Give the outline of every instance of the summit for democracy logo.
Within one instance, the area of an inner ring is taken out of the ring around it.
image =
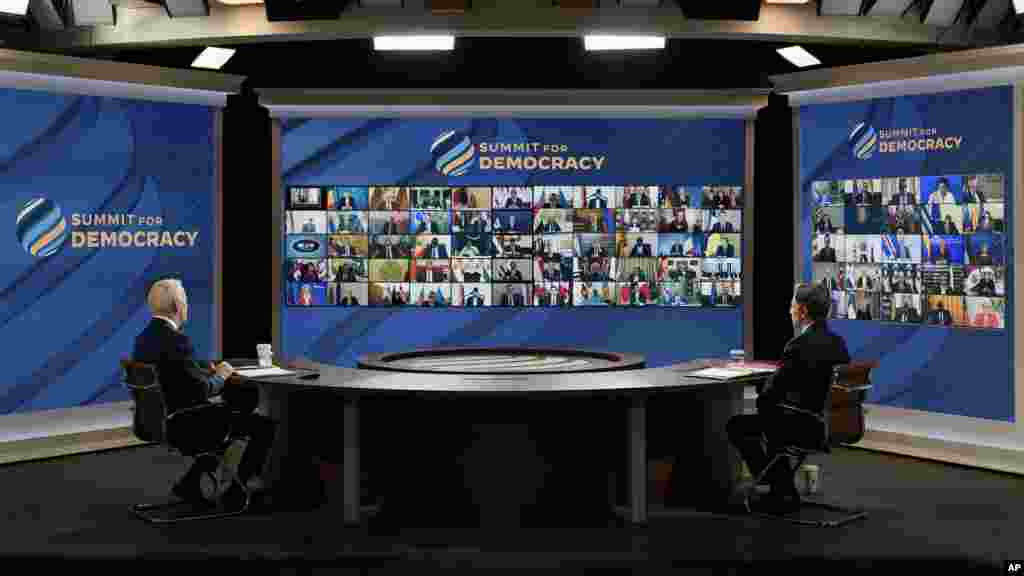
[[[510,170],[533,171],[563,171],[574,172],[603,170],[607,162],[607,156],[572,154],[569,145],[538,142],[488,142],[474,143],[468,134],[459,131],[449,130],[439,135],[434,141],[430,149],[435,169],[444,176],[462,176],[475,166],[482,171],[506,171]]]
[[[170,247],[191,248],[197,245],[199,231],[175,230],[164,230],[162,216],[150,216],[131,214],[70,214],[70,226],[59,205],[47,198],[35,198],[22,204],[17,214],[15,228],[17,241],[29,255],[41,258],[55,254],[65,246],[70,236],[72,248],[151,248]],[[131,226],[134,230],[124,230]]]
[[[870,159],[876,152],[880,154],[890,153],[959,151],[963,143],[963,136],[943,135],[936,128],[893,128],[876,130],[872,125],[862,122],[853,127],[848,139],[853,155],[860,160]]]

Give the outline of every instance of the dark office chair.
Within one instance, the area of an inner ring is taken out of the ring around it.
[[[194,509],[180,510],[184,502],[179,501],[157,504],[140,504],[132,506],[132,512],[149,523],[165,524],[191,520],[219,518],[242,514],[248,510],[250,497],[248,490],[235,473],[235,467],[224,467],[224,456],[235,437],[231,437],[229,428],[221,424],[222,415],[205,411],[211,417],[216,416],[218,422],[207,429],[216,430],[222,427],[224,435],[214,434],[208,439],[199,440],[192,438],[188,445],[172,442],[167,433],[169,423],[190,419],[189,425],[202,425],[205,406],[186,408],[167,415],[163,393],[155,366],[122,359],[121,364],[124,371],[126,384],[133,398],[133,434],[142,441],[163,444],[176,453],[199,460],[206,459],[211,460],[209,469],[218,471],[207,473],[212,488],[208,491],[209,505],[200,510]],[[234,509],[225,509],[219,498],[233,482],[241,487],[245,496],[243,503]]]
[[[877,366],[877,362],[869,361],[835,366],[823,413],[817,413],[787,404],[779,404],[781,408],[793,417],[805,417],[816,421],[823,432],[822,436],[798,443],[789,443],[779,446],[769,446],[773,456],[766,467],[761,471],[744,495],[744,503],[747,513],[751,513],[750,496],[771,468],[782,458],[789,458],[796,463],[792,469],[797,471],[809,455],[817,453],[830,453],[832,446],[855,444],[863,438],[865,430],[863,402],[867,391],[872,387],[870,376],[871,370]],[[867,511],[849,509],[831,504],[801,499],[801,506],[821,508],[841,513],[842,517],[832,520],[810,520],[761,513],[757,515],[783,519],[800,524],[824,527],[836,527],[867,516]]]

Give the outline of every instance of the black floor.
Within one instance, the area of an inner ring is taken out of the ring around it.
[[[822,466],[821,495],[825,500],[865,507],[871,514],[867,519],[839,528],[817,528],[752,518],[695,517],[653,520],[647,527],[557,528],[524,530],[412,529],[380,524],[348,529],[328,510],[266,514],[160,527],[146,525],[128,512],[129,504],[164,500],[169,483],[184,469],[185,461],[160,447],[145,447],[0,467],[0,553],[3,557],[92,558],[231,558],[323,561],[326,569],[358,567],[367,572],[479,569],[590,571],[601,568],[658,572],[688,568],[719,568],[750,573],[773,567],[817,566],[822,560],[860,567],[907,563],[898,569],[969,568],[971,573],[1001,570],[1004,560],[1024,558],[1024,478],[856,450],[843,450],[814,461]]]

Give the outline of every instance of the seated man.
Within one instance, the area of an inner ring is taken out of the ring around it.
[[[188,317],[187,297],[181,282],[175,279],[162,279],[153,284],[147,298],[153,319],[136,339],[133,360],[156,366],[168,414],[187,408],[203,406],[202,410],[191,413],[184,419],[172,419],[168,424],[168,439],[175,445],[210,445],[230,433],[233,437],[248,436],[250,440],[238,469],[239,480],[247,484],[262,468],[274,435],[274,423],[266,417],[252,413],[254,406],[238,406],[244,403],[230,379],[234,369],[227,363],[221,363],[211,372],[201,367],[193,357],[194,351],[191,341],[181,330]],[[173,488],[174,495],[185,500],[202,500],[200,481],[209,463],[198,460]],[[236,485],[226,498],[231,503],[244,496]],[[224,391],[225,404],[209,403],[210,398]]]
[[[818,424],[808,416],[785,411],[777,405],[782,403],[819,414],[824,410],[834,366],[849,363],[850,358],[844,339],[828,330],[827,321],[831,296],[821,285],[797,285],[790,309],[790,316],[799,334],[786,344],[779,367],[759,392],[756,414],[733,416],[726,427],[730,440],[740,452],[752,475],[757,478],[772,457],[771,447],[783,443],[814,444],[823,432]],[[799,496],[793,484],[794,473],[788,458],[780,458],[766,476],[771,486],[771,496],[767,505],[778,511],[791,511],[799,505]]]

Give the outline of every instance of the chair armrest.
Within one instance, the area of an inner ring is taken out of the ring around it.
[[[211,406],[217,406],[217,404],[203,404],[194,406],[181,409],[171,413],[166,416],[166,420],[169,421],[174,418],[180,415],[184,415],[192,413],[196,413],[211,408]]]
[[[810,416],[820,421],[820,420],[824,419],[822,415],[805,409],[794,406],[790,404],[783,403],[779,403],[775,405],[781,409],[790,412],[803,415]]]
[[[837,384],[833,384],[832,387],[834,390],[838,390],[849,393],[866,391],[873,388],[873,384],[868,384],[856,386],[846,386]]]

